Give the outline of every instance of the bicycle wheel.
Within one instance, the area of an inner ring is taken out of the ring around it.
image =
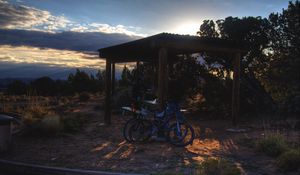
[[[168,139],[173,145],[178,146],[186,146],[193,143],[193,141],[195,137],[194,130],[191,125],[187,124],[189,123],[175,122],[177,123],[172,124],[169,129],[168,134]]]
[[[139,120],[130,126],[128,133],[129,140],[132,142],[144,142],[148,140],[151,136],[151,132],[152,124],[151,122],[147,120],[139,119]]]
[[[127,142],[132,142],[132,141],[129,136],[129,130],[132,125],[135,125],[136,122],[138,122],[138,119],[134,118],[132,118],[128,120],[125,124],[123,128],[123,136]]]

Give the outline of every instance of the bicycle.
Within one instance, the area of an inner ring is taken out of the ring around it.
[[[134,117],[126,122],[123,129],[123,134],[125,139],[129,142],[143,142],[149,140],[152,136],[156,136],[160,134],[164,135],[167,141],[171,143],[176,146],[184,146],[192,144],[195,136],[193,127],[189,124],[188,124],[186,120],[182,114],[178,104],[173,102],[168,102],[165,109],[161,113],[156,112],[152,112],[143,108],[140,110],[134,112]],[[149,116],[152,115],[154,119],[150,121]],[[172,119],[175,118],[175,122],[172,123]]]

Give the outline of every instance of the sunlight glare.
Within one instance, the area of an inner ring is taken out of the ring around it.
[[[180,34],[196,35],[196,32],[199,30],[200,24],[199,24],[195,22],[186,22],[188,23],[183,23],[175,27],[175,31],[173,32]]]

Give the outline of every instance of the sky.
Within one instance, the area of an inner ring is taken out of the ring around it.
[[[104,68],[105,61],[98,58],[96,51],[100,48],[122,43],[164,32],[183,34],[195,35],[203,20],[208,19],[216,20],[225,18],[229,16],[239,17],[252,16],[259,16],[266,17],[272,12],[279,12],[288,5],[288,0],[105,0],[0,0],[0,78],[14,77],[27,78],[34,78],[46,75],[55,78],[64,78],[68,73],[76,68],[88,69],[95,70]],[[123,67],[120,65],[118,70]]]

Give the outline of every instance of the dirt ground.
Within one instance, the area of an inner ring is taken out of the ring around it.
[[[151,141],[147,143],[133,144],[127,143],[122,136],[122,128],[125,122],[129,117],[123,116],[119,114],[114,114],[112,118],[112,126],[103,126],[103,111],[94,107],[99,105],[99,99],[93,99],[87,103],[68,109],[71,112],[78,112],[83,113],[88,117],[88,121],[80,132],[72,134],[61,134],[55,137],[28,136],[22,135],[14,135],[13,140],[13,147],[10,152],[0,155],[1,159],[11,160],[42,165],[73,168],[78,168],[94,170],[102,170],[116,172],[149,173],[175,173],[192,174],[194,167],[206,158],[211,157],[218,157],[227,159],[233,162],[242,170],[243,174],[253,175],[260,174],[282,174],[276,167],[276,163],[274,159],[257,152],[253,148],[254,140],[263,136],[263,130],[260,124],[254,123],[244,125],[249,131],[242,133],[232,133],[225,130],[231,127],[230,121],[220,120],[199,120],[199,117],[187,117],[189,122],[192,123],[196,132],[196,136],[193,145],[181,148],[175,147],[168,143],[160,141]]]

